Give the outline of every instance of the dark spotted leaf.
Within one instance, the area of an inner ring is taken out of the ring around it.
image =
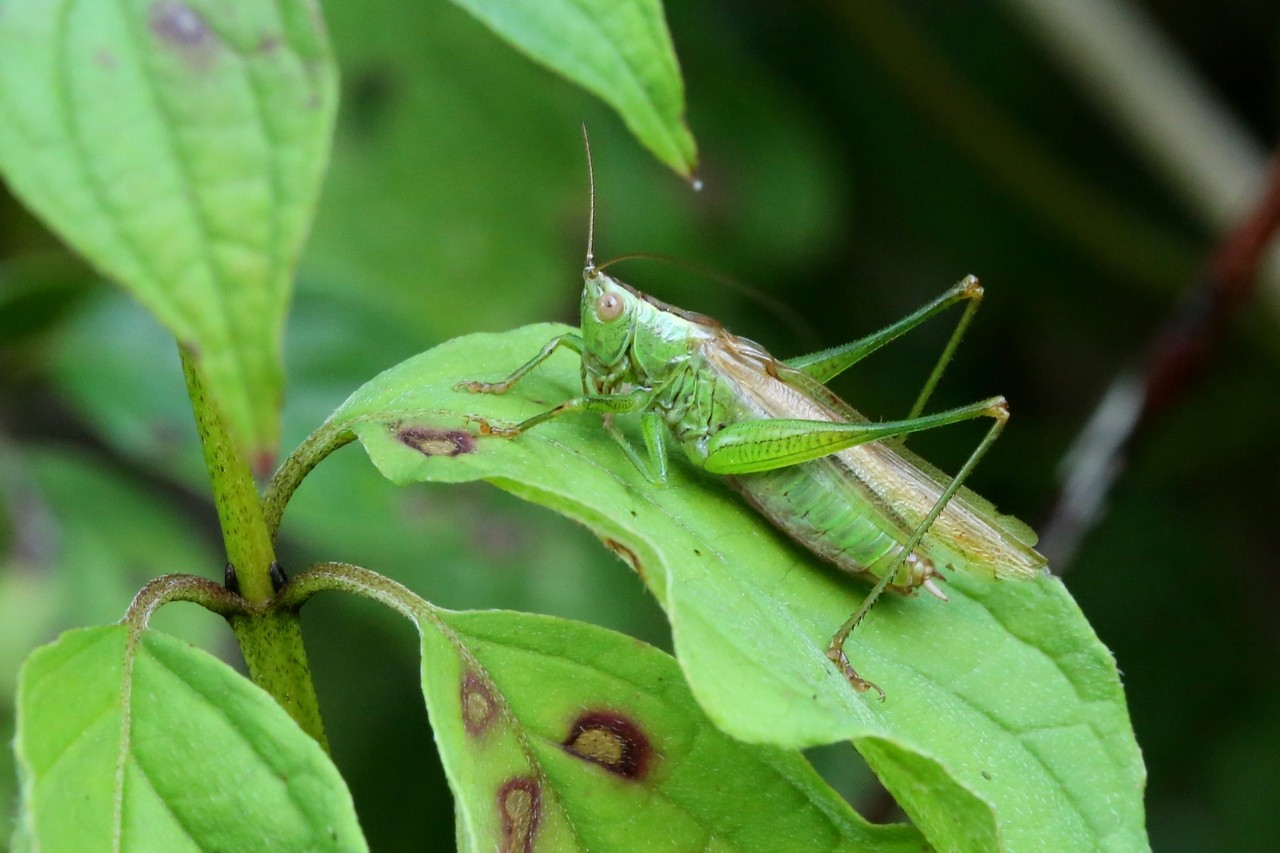
[[[294,268],[317,196],[336,105],[336,75],[318,6],[313,0],[215,2],[211,0],[127,0],[105,3],[64,0],[5,0],[0,7],[0,166],[10,187],[73,247],[144,303],[196,357],[208,387],[240,448],[263,470],[277,451],[282,381],[280,342]]]
[[[323,429],[355,432],[379,470],[395,482],[485,480],[582,522],[639,572],[670,617],[676,654],[698,701],[718,727],[741,740],[796,748],[851,739],[929,840],[941,848],[1133,849],[1145,845],[1142,794],[1145,775],[1113,661],[1058,580],[988,583],[953,577],[948,604],[929,598],[885,598],[855,637],[849,650],[862,671],[886,690],[887,702],[854,693],[822,654],[830,634],[866,595],[867,587],[802,552],[760,519],[717,480],[674,459],[671,479],[663,488],[649,484],[590,416],[565,417],[512,440],[474,436],[468,413],[510,423],[549,407],[579,391],[578,364],[568,352],[553,357],[506,396],[472,395],[454,389],[459,380],[502,378],[565,327],[545,325],[454,340],[386,371],[358,390]]]
[[[741,744],[716,729],[697,706],[671,657],[621,634],[561,619],[506,612],[453,613],[430,610],[420,623],[423,640],[423,688],[446,772],[456,796],[460,850],[628,850],[916,851],[925,846],[918,832],[908,826],[874,826],[863,821],[828,787],[798,753],[775,747]]]
[[[15,846],[47,850],[222,850],[366,850],[347,788],[326,754],[266,693],[211,656],[166,635],[117,625],[68,632],[53,644],[37,650],[24,665],[19,686],[16,748],[22,788],[22,806]]]

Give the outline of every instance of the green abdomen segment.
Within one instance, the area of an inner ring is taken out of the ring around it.
[[[727,477],[727,481],[776,526],[823,559],[848,572],[877,578],[893,568],[901,552],[901,534],[891,512],[870,489],[850,475],[838,456],[764,472]],[[891,587],[899,592],[911,592],[917,584],[910,582],[910,568],[905,567]],[[856,507],[878,507],[878,512],[859,511]]]

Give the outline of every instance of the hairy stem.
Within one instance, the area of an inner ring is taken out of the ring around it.
[[[276,553],[248,463],[230,435],[214,401],[207,394],[194,354],[180,347],[183,366],[228,559],[238,591],[247,604],[245,612],[227,615],[254,682],[271,694],[306,732],[327,749],[327,743],[295,609],[265,610],[277,591],[271,575]]]
[[[262,510],[269,537],[274,541],[286,506],[297,487],[316,465],[331,453],[355,439],[355,433],[346,428],[338,429],[327,423],[322,425],[307,437],[288,457],[273,476],[264,493],[262,500]]]

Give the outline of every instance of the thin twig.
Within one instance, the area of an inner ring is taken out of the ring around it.
[[[1186,200],[1190,210],[1215,233],[1224,233],[1248,214],[1254,191],[1268,169],[1266,149],[1218,97],[1211,87],[1137,3],[1127,0],[1005,0],[1087,93],[1163,177],[1166,183]],[[1280,250],[1257,265],[1271,311],[1280,310]]]
[[[1064,484],[1041,541],[1041,548],[1060,574],[1068,566],[1084,536],[1099,519],[1106,498],[1136,438],[1145,433],[1166,411],[1181,401],[1210,360],[1225,328],[1252,294],[1259,279],[1260,267],[1280,228],[1280,153],[1273,158],[1263,193],[1250,212],[1222,240],[1183,301],[1155,334],[1140,365],[1119,374],[1063,460]]]

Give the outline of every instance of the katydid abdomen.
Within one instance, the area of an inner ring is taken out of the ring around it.
[[[942,509],[912,552],[902,559],[904,545],[939,500],[950,479],[891,439],[856,445],[811,461],[726,478],[758,511],[797,542],[844,571],[879,578],[889,571],[896,572],[888,586],[899,593],[911,593],[922,585],[941,595],[929,581],[949,568],[991,578],[1036,576],[1044,571],[1045,559],[1032,548],[1035,534],[1015,519],[998,514],[990,503],[967,489],[960,489]],[[684,424],[675,426],[689,455],[698,463],[710,436],[690,442],[691,432],[713,432],[722,423],[794,418],[812,422],[863,423],[867,420],[816,381],[776,360],[754,343],[722,331],[700,347],[698,371],[703,377],[701,399],[716,398],[714,423],[706,421],[706,405],[690,405]]]
[[[876,512],[867,512],[868,500],[875,500],[837,457],[829,458],[771,471],[727,477],[726,481],[775,526],[821,558],[848,572],[877,578],[897,565],[903,538],[899,528],[884,524],[892,510],[880,506]],[[899,593],[910,593],[937,573],[930,561],[910,560],[901,564],[896,578],[888,587]]]

